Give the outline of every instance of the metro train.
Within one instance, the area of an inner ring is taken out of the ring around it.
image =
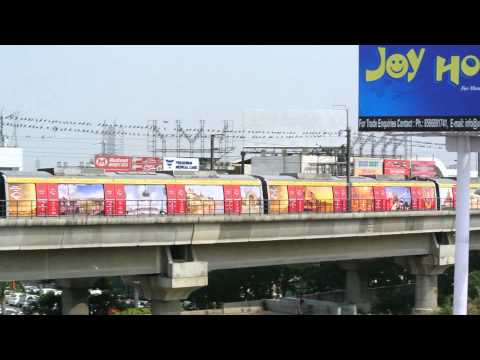
[[[31,172],[0,172],[0,217],[36,217],[86,215],[94,216],[161,215],[268,214],[301,213],[341,213],[347,211],[347,186],[345,178],[336,177],[304,179],[293,176],[253,176],[237,175],[175,176],[166,174],[144,175],[131,175],[111,174],[88,176],[60,176],[41,171]],[[351,212],[435,210],[454,209],[456,201],[455,181],[446,179],[404,180],[379,180],[363,177],[352,177]],[[480,209],[480,184],[479,180],[471,182],[471,208]]]

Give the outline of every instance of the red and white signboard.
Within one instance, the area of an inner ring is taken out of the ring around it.
[[[434,161],[421,161],[415,160],[413,161],[412,162],[412,176],[431,177],[435,177],[437,176],[437,172],[436,168],[435,163]]]
[[[107,172],[131,172],[132,158],[129,156],[103,155],[102,155],[95,155],[95,167],[103,169]]]
[[[157,169],[161,171],[162,161],[159,157],[134,157],[132,161],[132,171],[135,172],[156,172]]]
[[[384,175],[402,175],[408,177],[410,176],[410,161],[408,160],[386,159],[384,161]]]

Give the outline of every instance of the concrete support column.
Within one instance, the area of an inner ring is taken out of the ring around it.
[[[62,315],[89,315],[88,299],[89,295],[89,289],[97,279],[93,278],[94,279],[62,279],[57,282],[62,291]]]
[[[186,299],[194,291],[202,287],[207,286],[208,282],[208,276],[205,267],[205,271],[202,276],[186,278],[178,278],[174,279],[166,277],[162,275],[155,275],[128,277],[122,278],[128,283],[138,283],[142,287],[145,297],[151,300],[152,306],[152,315],[173,315],[178,314],[182,311],[181,300]]]
[[[435,260],[433,256],[414,256],[397,260],[398,263],[408,268],[411,274],[415,275],[416,279],[415,288],[415,303],[411,314],[425,315],[432,314],[438,309],[438,275],[444,272],[450,265],[435,265]]]
[[[415,295],[415,306],[412,312],[415,314],[430,314],[434,312],[438,306],[438,276],[436,275],[416,274]]]
[[[344,302],[352,304],[356,304],[358,310],[364,313],[369,313],[371,310],[371,303],[368,294],[368,273],[365,264],[359,261],[349,261],[340,263],[340,267],[346,271],[346,285]]]
[[[151,309],[152,311],[152,315],[175,315],[179,314],[182,310],[182,308],[180,300],[174,300],[168,301],[158,300],[152,299],[151,303],[152,305]]]

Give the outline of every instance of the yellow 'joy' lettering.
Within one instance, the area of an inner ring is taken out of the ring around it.
[[[411,49],[406,56],[397,53],[393,54],[386,58],[386,48],[382,47],[378,47],[377,50],[378,50],[380,62],[378,67],[374,70],[366,69],[366,81],[368,82],[375,81],[381,78],[386,72],[391,78],[398,79],[407,75],[407,81],[409,82],[413,80],[417,73],[424,56],[425,50],[423,47],[417,55],[414,49]],[[411,67],[412,71],[408,72]]]

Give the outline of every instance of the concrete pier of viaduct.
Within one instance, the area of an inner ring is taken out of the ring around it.
[[[193,291],[208,284],[208,272],[212,270],[290,264],[330,262],[340,261],[347,274],[347,297],[349,302],[363,304],[365,291],[365,264],[372,259],[391,258],[409,268],[417,279],[414,313],[430,313],[436,308],[436,276],[454,263],[455,211],[414,211],[406,212],[323,214],[250,215],[102,217],[17,218],[0,220],[0,281],[57,279],[64,290],[64,314],[85,314],[85,292],[92,280],[99,277],[121,276],[128,282],[139,284],[152,301],[153,313],[179,313],[179,300],[186,298]],[[471,250],[480,250],[480,211],[471,211]]]

